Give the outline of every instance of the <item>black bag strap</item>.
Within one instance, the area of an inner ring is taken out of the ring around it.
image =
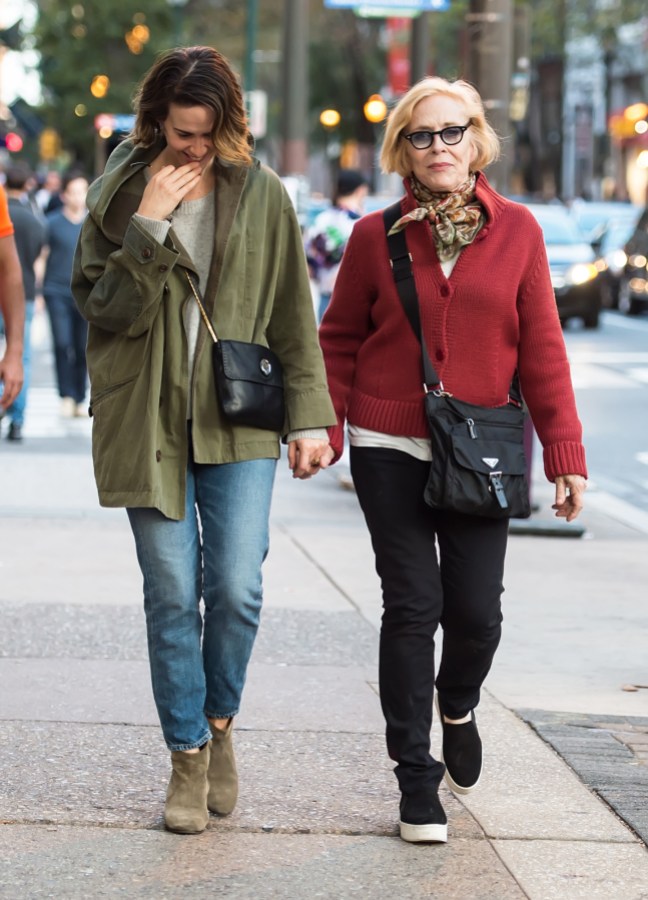
[[[401,216],[401,204],[400,200],[384,209],[383,216],[392,271],[398,294],[409,322],[421,345],[425,389],[443,390],[443,385],[431,361],[421,329],[419,303],[412,268],[412,258],[408,248],[404,229],[390,235],[389,230]],[[522,402],[518,373],[516,368],[509,390],[509,397],[517,404],[521,406]]]
[[[394,223],[401,217],[401,205],[398,201],[383,210],[383,216],[387,237],[387,241],[393,275],[403,308],[413,330],[422,347],[424,378],[426,388],[443,388],[439,377],[435,370],[428,353],[421,327],[418,297],[414,280],[412,268],[412,259],[408,249],[404,229],[390,236],[389,231]]]

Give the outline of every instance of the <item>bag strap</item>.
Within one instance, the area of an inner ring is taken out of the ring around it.
[[[383,215],[392,272],[398,293],[406,315],[415,334],[421,344],[424,376],[424,387],[426,392],[431,389],[444,392],[443,384],[432,364],[421,328],[419,302],[412,267],[412,258],[408,248],[404,229],[390,235],[389,230],[401,215],[401,205],[400,200],[384,209]],[[509,390],[509,399],[522,407],[522,399],[519,384],[519,376],[516,368]]]
[[[185,268],[185,274],[190,285],[200,311],[203,320],[214,343],[218,343],[218,338],[201,301],[199,293],[188,271]]]
[[[424,378],[424,384],[426,391],[431,387],[443,390],[443,385],[430,359],[421,328],[418,297],[414,280],[412,268],[412,257],[408,250],[404,229],[394,234],[389,235],[389,230],[401,215],[401,205],[399,200],[385,209],[383,215],[392,272],[398,293],[406,315],[414,332],[422,347]]]

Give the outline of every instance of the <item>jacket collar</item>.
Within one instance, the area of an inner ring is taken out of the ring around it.
[[[117,244],[121,244],[126,223],[138,208],[145,185],[144,170],[157,157],[164,147],[164,141],[160,140],[150,147],[138,147],[128,138],[118,146],[109,158],[103,175],[90,186],[86,201],[89,214],[108,239]],[[217,194],[221,198],[225,194],[233,193],[230,205],[237,207],[249,168],[244,166],[228,165],[218,162]],[[259,161],[254,159],[253,168],[259,168]]]

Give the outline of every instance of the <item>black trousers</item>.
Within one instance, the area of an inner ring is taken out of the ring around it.
[[[396,449],[351,447],[352,478],[369,529],[382,588],[383,610],[380,643],[379,674],[381,703],[386,722],[387,751],[397,764],[395,771],[402,793],[410,794],[438,786],[445,768],[429,754],[435,674],[435,636],[439,623],[444,631],[441,658],[436,684],[441,708],[449,718],[461,718],[478,705],[481,686],[488,672],[501,637],[501,606],[502,580],[509,522],[430,509],[422,499],[430,465]]]

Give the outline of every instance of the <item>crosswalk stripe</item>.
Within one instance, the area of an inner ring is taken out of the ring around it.
[[[586,363],[572,363],[571,372],[573,384],[576,389],[586,389],[590,388],[603,389],[607,388],[616,389],[638,388],[642,386],[643,379],[637,377],[636,373],[644,370],[634,370],[618,371],[606,368],[602,366]]]
[[[36,386],[29,389],[27,406],[23,431],[25,438],[62,438],[72,436],[91,436],[92,422],[89,417],[82,417],[67,419],[60,417],[60,400],[56,387]]]

